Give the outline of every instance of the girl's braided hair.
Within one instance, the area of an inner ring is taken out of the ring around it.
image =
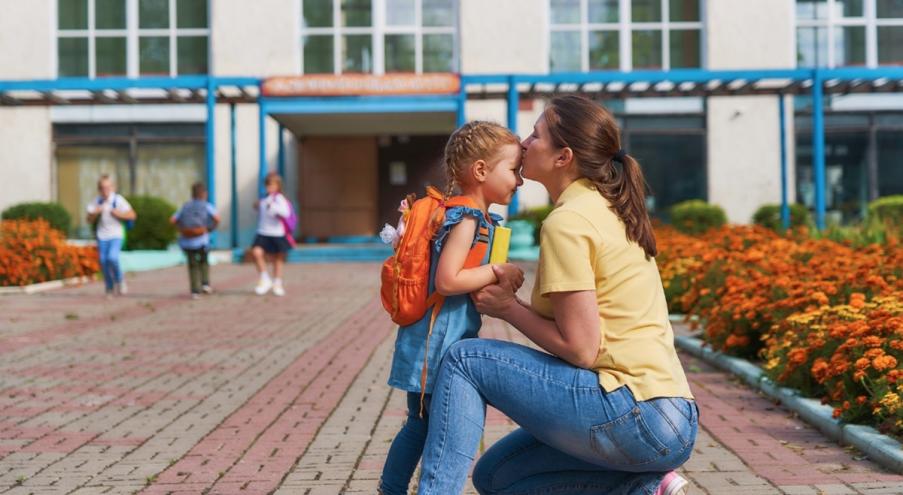
[[[452,196],[456,186],[460,186],[459,180],[467,167],[476,161],[482,159],[488,162],[496,155],[502,145],[511,144],[519,146],[520,142],[517,136],[508,129],[496,123],[485,121],[472,121],[457,129],[450,137],[445,147],[444,156],[444,163],[447,181],[445,193],[446,197]]]

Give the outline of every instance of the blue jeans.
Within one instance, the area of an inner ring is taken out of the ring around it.
[[[626,386],[609,393],[600,387],[596,372],[573,366],[560,359],[520,345],[495,340],[469,339],[454,344],[444,358],[433,392],[429,430],[423,456],[419,495],[456,494],[461,492],[483,432],[486,404],[493,405],[522,427],[491,446],[474,468],[473,483],[480,494],[598,493],[615,494],[653,494],[665,473],[683,464],[691,455],[697,432],[698,411],[694,401],[681,398],[659,398],[638,402]]]
[[[428,429],[430,400],[431,395],[427,394],[424,399],[424,417],[419,417],[420,403],[420,393],[408,392],[407,397],[408,416],[405,423],[393,441],[388,453],[380,481],[379,489],[383,495],[407,495],[409,484],[423,451]]]
[[[121,251],[123,239],[119,238],[105,240],[98,240],[97,244],[99,255],[99,261],[105,284],[106,292],[112,292],[114,285],[120,283],[122,279],[122,274],[119,262],[119,256]]]

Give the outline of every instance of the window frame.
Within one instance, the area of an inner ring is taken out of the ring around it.
[[[371,35],[372,59],[372,71],[364,74],[385,75],[385,36],[390,35],[415,35],[415,74],[423,74],[423,36],[437,34],[452,36],[452,72],[459,72],[460,49],[459,45],[460,7],[458,1],[451,1],[454,19],[451,26],[423,26],[422,5],[424,0],[414,0],[415,10],[414,24],[407,26],[395,26],[386,24],[386,0],[371,0],[371,26],[341,26],[341,0],[332,0],[332,27],[304,27],[304,0],[298,0],[298,13],[297,20],[299,28],[300,63],[298,73],[305,75],[304,36],[331,35],[333,42],[333,75],[343,75],[342,43],[344,35]],[[346,72],[350,74],[361,74],[357,72]]]
[[[178,37],[207,37],[207,74],[212,73],[211,40],[210,22],[212,5],[212,0],[205,0],[207,8],[207,28],[179,28],[176,23],[177,0],[168,0],[169,14],[169,28],[139,28],[139,0],[125,0],[126,20],[125,29],[96,29],[95,8],[96,0],[87,0],[87,20],[88,24],[86,29],[59,29],[59,0],[55,0],[52,14],[54,30],[53,47],[53,72],[58,79],[60,63],[58,49],[60,39],[65,38],[88,39],[88,74],[84,76],[63,76],[67,77],[86,77],[90,79],[98,78],[96,71],[97,64],[96,39],[105,37],[126,38],[126,74],[120,77],[134,78],[158,76],[142,76],[140,70],[140,38],[145,37],[166,37],[169,42],[169,70],[167,75],[162,77],[178,77]]]
[[[835,8],[838,0],[826,0],[827,16],[823,19],[800,19],[795,12],[799,0],[794,0],[794,28],[793,32],[795,53],[798,53],[799,47],[798,32],[800,28],[817,28],[826,29],[827,49],[827,64],[819,67],[833,68],[838,67],[857,67],[849,65],[840,65],[836,64],[835,36],[837,28],[850,27],[865,27],[865,62],[864,67],[875,68],[882,66],[878,63],[878,38],[877,33],[879,27],[903,27],[903,18],[877,18],[877,0],[863,0],[863,15],[859,17],[845,17],[836,15]],[[796,67],[800,67],[799,62]]]
[[[628,72],[633,70],[633,31],[656,31],[661,33],[660,48],[662,56],[662,66],[660,70],[671,70],[670,31],[693,30],[700,32],[700,68],[706,68],[705,45],[706,41],[705,18],[705,0],[699,0],[699,21],[670,21],[670,0],[658,0],[661,4],[662,20],[657,22],[632,22],[632,0],[618,0],[618,22],[596,23],[589,23],[588,0],[580,0],[580,22],[576,24],[556,24],[552,22],[552,11],[551,0],[547,0],[545,4],[547,9],[547,31],[549,35],[547,43],[546,72],[551,72],[551,38],[553,32],[580,32],[581,55],[580,73],[595,70],[590,68],[589,51],[589,33],[602,31],[609,32],[614,31],[618,33],[619,53],[619,69],[595,69],[596,70],[616,70]]]

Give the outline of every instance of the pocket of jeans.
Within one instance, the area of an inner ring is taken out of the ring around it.
[[[615,467],[639,466],[653,462],[667,455],[670,451],[653,433],[644,420],[639,407],[634,407],[630,412],[609,422],[591,427],[590,432],[592,449],[605,464]]]

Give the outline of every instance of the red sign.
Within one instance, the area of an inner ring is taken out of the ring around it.
[[[428,74],[393,74],[385,75],[349,74],[338,75],[324,74],[268,78],[263,82],[263,96],[349,96],[372,95],[415,95],[456,94],[460,88],[460,80],[458,75],[449,73],[432,73]]]

